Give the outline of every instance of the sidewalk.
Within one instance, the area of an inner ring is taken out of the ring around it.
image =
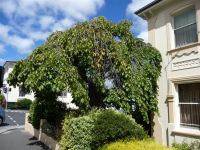
[[[22,129],[21,128],[17,128],[17,129],[5,131],[5,132],[0,133],[0,149],[3,150],[50,150],[49,148],[42,143],[40,142]]]

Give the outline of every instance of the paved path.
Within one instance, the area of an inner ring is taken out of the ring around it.
[[[3,150],[51,150],[48,147],[43,144],[26,132],[25,132],[23,128],[17,128],[9,130],[8,130],[4,132],[0,133],[0,149]]]
[[[3,125],[1,126],[0,127],[0,133],[5,132],[7,130],[12,130],[18,128],[24,128],[25,120],[25,113],[28,111],[14,110],[6,110],[5,116],[6,114],[6,119]]]
[[[6,118],[5,123],[1,126],[0,127],[0,150],[49,150],[49,148],[30,135],[30,134],[25,132],[24,130],[25,118],[25,113],[28,111],[14,110],[6,110]]]

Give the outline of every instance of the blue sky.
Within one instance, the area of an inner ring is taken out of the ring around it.
[[[146,41],[148,41],[147,36],[147,23],[143,20],[134,14],[134,12],[143,6],[149,3],[154,0],[0,0],[0,66],[7,60],[19,60],[25,58],[38,46],[45,42],[46,38],[54,31],[62,31],[66,29],[71,27],[75,23],[87,20],[97,16],[104,16],[108,19],[114,22],[118,22],[121,20],[128,19],[133,22],[134,26],[133,26],[132,30],[135,36],[142,38]]]

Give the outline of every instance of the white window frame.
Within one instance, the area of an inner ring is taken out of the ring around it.
[[[174,100],[175,98],[174,104],[175,108],[174,106],[175,110],[174,113],[175,113],[174,115],[175,131],[181,131],[191,133],[195,133],[200,134],[200,128],[198,125],[199,129],[197,128],[192,128],[185,126],[181,126],[180,119],[180,113],[179,98],[178,85],[182,84],[186,84],[186,83],[190,84],[194,83],[198,83],[199,82],[194,82],[190,81],[192,82],[184,82],[178,83],[174,83]]]
[[[171,16],[171,27],[170,36],[172,37],[170,41],[171,41],[171,47],[172,49],[176,49],[178,48],[187,46],[198,42],[198,15],[197,10],[195,6],[196,5],[190,5],[185,7],[184,7],[170,14]],[[193,9],[194,9],[196,14],[196,18],[197,34],[197,41],[195,42],[184,45],[177,47],[176,44],[175,33],[174,18],[175,16],[185,11],[189,10]]]

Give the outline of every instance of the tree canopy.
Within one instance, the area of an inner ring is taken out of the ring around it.
[[[32,90],[38,97],[42,93],[44,96],[55,95],[55,97],[61,92],[67,88],[72,93],[73,101],[80,109],[85,110],[91,109],[93,107],[113,107],[117,109],[121,109],[127,112],[132,112],[137,111],[144,121],[149,121],[148,114],[150,112],[158,112],[157,88],[158,90],[157,81],[160,74],[161,66],[161,56],[158,50],[157,50],[142,40],[134,37],[131,31],[132,24],[128,21],[124,21],[117,23],[113,23],[107,20],[103,17],[99,17],[92,20],[77,24],[63,32],[56,32],[51,35],[44,44],[36,48],[27,58],[16,63],[13,71],[10,75],[8,80],[10,84],[15,86],[19,85],[28,90]]]

